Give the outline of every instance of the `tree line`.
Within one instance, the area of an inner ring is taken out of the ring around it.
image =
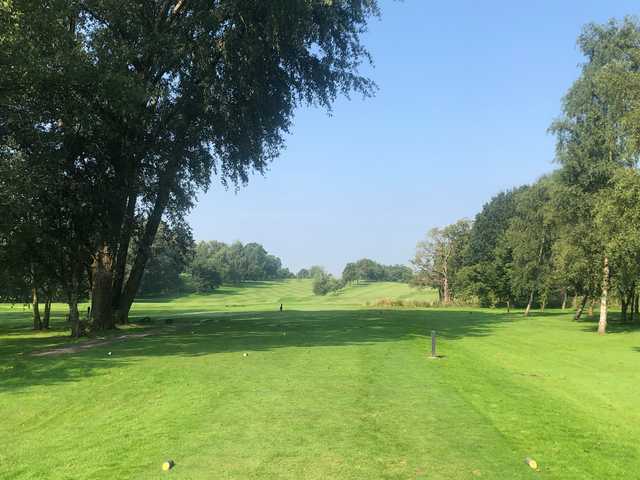
[[[363,258],[355,262],[349,262],[344,268],[340,278],[336,278],[332,275],[326,272],[325,268],[318,266],[314,266],[309,269],[301,269],[296,276],[298,278],[313,278],[313,292],[317,295],[325,295],[331,292],[339,290],[352,283],[357,283],[361,281],[374,282],[396,282],[409,283],[412,279],[414,274],[411,268],[405,265],[384,265],[367,258]]]
[[[338,96],[355,92],[369,97],[376,89],[372,81],[359,74],[359,66],[371,59],[361,40],[370,18],[380,14],[375,0],[347,0],[336,2],[250,2],[190,0],[134,0],[122,3],[105,0],[63,0],[50,4],[28,0],[0,1],[0,146],[0,285],[3,300],[21,299],[25,290],[48,305],[56,291],[68,302],[71,334],[79,337],[85,328],[104,330],[125,322],[140,287],[162,221],[175,230],[185,229],[185,217],[196,201],[196,193],[208,189],[213,179],[234,188],[244,185],[252,172],[263,173],[282,148],[296,109],[303,104],[329,109]],[[85,326],[80,321],[79,302],[88,291],[92,313]]]
[[[563,99],[561,116],[551,124],[550,130],[557,138],[556,157],[557,169],[532,184],[499,193],[487,203],[473,221],[461,220],[445,227],[432,229],[425,240],[418,244],[414,261],[417,273],[414,283],[436,287],[444,304],[457,300],[476,301],[482,305],[523,306],[526,316],[537,302],[542,310],[550,303],[565,307],[570,299],[576,307],[575,319],[580,320],[586,305],[599,304],[599,334],[606,333],[609,306],[614,301],[619,303],[622,321],[638,321],[640,293],[640,175],[637,168],[640,149],[640,27],[636,18],[626,18],[621,21],[586,25],[577,42],[585,58],[580,74]]]
[[[188,293],[200,293],[211,292],[223,284],[235,284],[248,281],[261,281],[285,279],[295,277],[287,268],[283,267],[281,259],[267,252],[263,246],[254,242],[243,244],[238,241],[228,244],[218,241],[205,241],[195,242],[188,231],[177,232],[161,224],[151,250],[149,261],[141,283],[139,295],[150,296],[173,295]]]

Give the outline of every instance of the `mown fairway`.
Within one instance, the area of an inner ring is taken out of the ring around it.
[[[613,326],[606,338],[595,336],[593,322],[574,323],[569,315],[555,311],[527,318],[497,310],[379,309],[365,304],[384,297],[427,300],[433,295],[390,284],[353,286],[338,296],[313,297],[310,282],[256,283],[240,288],[227,287],[210,296],[137,303],[133,317],[151,316],[151,320],[127,330],[153,332],[150,337],[125,340],[72,354],[32,358],[29,353],[68,343],[59,315],[53,332],[32,334],[27,310],[0,306],[0,478],[121,479],[173,478],[178,479],[356,479],[391,478],[406,479],[637,478],[640,470],[640,332]],[[439,331],[441,360],[427,360],[428,336],[432,329]],[[522,461],[526,455],[538,460],[541,469],[534,473]],[[163,460],[174,459],[177,466],[168,473],[160,471]],[[276,311],[282,302],[286,311]]]

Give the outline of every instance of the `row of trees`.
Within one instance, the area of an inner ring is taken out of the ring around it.
[[[588,25],[577,41],[586,59],[579,77],[564,98],[562,116],[552,124],[550,131],[556,135],[558,169],[531,185],[500,193],[485,205],[474,221],[462,220],[446,227],[431,230],[426,240],[418,245],[414,263],[418,272],[417,283],[428,284],[438,288],[442,301],[448,303],[456,298],[479,301],[482,305],[523,305],[527,315],[537,299],[542,309],[550,300],[566,306],[568,297],[575,297],[577,306],[576,319],[580,318],[587,303],[597,298],[600,304],[599,333],[606,333],[608,307],[613,297],[620,303],[623,321],[638,319],[640,265],[640,175],[637,169],[640,147],[640,27],[636,19],[627,18],[620,22],[612,21],[604,25]]]
[[[243,244],[239,241],[229,244],[217,241],[203,241],[195,243],[189,231],[175,231],[161,224],[156,238],[152,246],[149,261],[141,283],[140,294],[148,296],[198,292],[202,293],[212,291],[224,283],[238,283],[246,281],[257,281],[282,279],[294,277],[287,268],[283,268],[280,258],[268,253],[263,246],[257,243]]]
[[[384,265],[376,262],[370,259],[365,258],[357,261],[348,263],[343,270],[341,278],[336,278],[329,274],[321,266],[314,266],[309,269],[301,269],[296,276],[299,278],[314,278],[313,290],[316,295],[325,295],[330,292],[340,290],[350,283],[356,283],[362,281],[376,282],[376,281],[409,283],[413,277],[413,271],[408,266],[402,265]]]
[[[199,292],[211,291],[223,283],[238,283],[246,281],[260,281],[290,278],[294,276],[287,268],[283,268],[280,258],[268,253],[261,244],[253,243],[248,243],[244,245],[240,242],[235,242],[229,245],[222,242],[210,241],[196,244],[194,255],[187,271],[194,289]]]
[[[251,172],[262,172],[280,151],[297,107],[304,104],[330,108],[337,95],[357,92],[369,96],[376,86],[357,72],[361,63],[370,59],[360,40],[370,17],[379,14],[375,0],[344,0],[331,2],[162,0],[64,0],[49,2],[13,0],[0,2],[0,174],[0,287],[4,299],[23,299],[26,292],[49,299],[58,290],[68,302],[72,335],[82,334],[78,302],[89,291],[92,305],[90,327],[99,331],[126,322],[133,301],[140,288],[161,221],[179,231],[198,191],[208,187],[214,173],[224,185],[237,186],[246,183]]]

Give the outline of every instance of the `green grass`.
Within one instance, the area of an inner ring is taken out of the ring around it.
[[[605,338],[596,336],[594,322],[576,323],[558,310],[526,318],[499,310],[375,309],[364,305],[382,297],[430,301],[434,293],[413,291],[402,285],[376,284],[355,286],[336,296],[313,297],[308,280],[227,287],[212,295],[139,302],[132,316],[153,318],[150,324],[130,327],[130,331],[149,330],[156,334],[58,357],[29,357],[29,352],[67,343],[59,311],[52,333],[29,332],[29,311],[0,306],[0,478],[183,479],[476,479],[565,479],[636,478],[640,467],[640,380],[637,366],[640,359],[640,332],[617,324]],[[441,360],[427,359],[429,331],[439,332]],[[522,463],[525,455],[537,459],[541,470],[535,473]],[[169,457],[177,464],[171,472],[161,473],[161,463]],[[285,312],[276,310],[284,302]]]

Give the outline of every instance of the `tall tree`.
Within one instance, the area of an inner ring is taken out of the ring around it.
[[[640,64],[637,46],[640,41],[640,28],[636,20],[627,17],[621,22],[611,21],[603,25],[589,24],[579,38],[578,43],[586,59],[580,77],[572,86],[563,101],[563,116],[552,125],[551,129],[557,136],[557,159],[561,166],[561,177],[566,184],[576,189],[593,205],[600,192],[606,188],[617,169],[635,167],[638,156],[638,144],[634,141],[632,121],[635,117],[633,105],[637,105],[638,96],[634,89],[629,87],[637,83],[636,77]],[[601,304],[599,333],[603,334],[606,330],[609,295],[610,263],[609,253],[604,246],[604,239],[600,238],[602,246],[599,259],[601,275]],[[583,217],[577,217],[578,222],[595,227],[591,210]]]
[[[488,306],[500,303],[510,307],[513,300],[513,294],[511,286],[511,265],[512,261],[510,248],[504,237],[512,219],[515,215],[516,204],[515,199],[521,188],[502,192],[492,198],[475,217],[470,233],[468,245],[464,253],[464,266],[460,273],[461,287],[467,296],[476,297],[482,306]]]
[[[519,192],[516,199],[516,212],[510,223],[506,236],[512,253],[512,283],[514,290],[527,298],[524,316],[529,315],[536,293],[544,298],[548,293],[548,284],[547,279],[549,272],[551,247],[554,239],[552,213],[548,207],[550,199],[549,186],[551,179],[545,178],[530,187]]]
[[[432,286],[438,289],[440,301],[445,304],[451,303],[458,290],[458,275],[464,265],[464,254],[468,243],[472,222],[464,219],[443,228],[434,228],[429,231],[425,240],[418,243],[415,256],[412,262],[417,271],[416,281],[421,284]]]
[[[262,172],[279,152],[296,108],[303,103],[329,108],[338,94],[371,94],[375,85],[358,73],[359,65],[370,58],[360,40],[370,16],[379,14],[375,0],[351,0],[319,2],[281,0],[266,2],[183,0],[138,0],[124,3],[111,0],[62,1],[43,9],[40,1],[14,0],[2,3],[2,18],[12,19],[11,35],[2,35],[3,53],[13,68],[0,89],[0,142],[11,136],[16,140],[16,150],[29,154],[33,136],[42,137],[43,154],[56,154],[69,162],[63,175],[79,175],[78,168],[90,173],[93,189],[83,201],[101,222],[94,222],[89,243],[93,246],[88,258],[75,260],[78,272],[90,263],[96,328],[113,327],[112,310],[124,322],[140,285],[154,239],[164,214],[181,215],[193,205],[195,191],[208,188],[212,170],[225,183],[244,184],[252,171]],[[134,239],[136,246],[131,259],[129,252]]]

